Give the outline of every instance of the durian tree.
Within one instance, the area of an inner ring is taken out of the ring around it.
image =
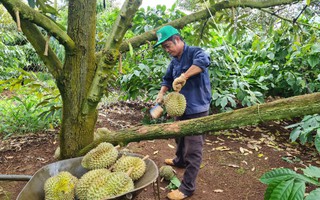
[[[99,52],[95,52],[96,14],[96,0],[68,0],[68,22],[66,31],[47,16],[55,10],[49,5],[47,0],[38,0],[28,1],[38,4],[38,9],[29,6],[22,0],[0,0],[17,24],[18,30],[21,30],[28,40],[33,46],[39,56],[43,61],[54,78],[61,95],[63,104],[63,112],[60,135],[60,140],[61,158],[68,158],[77,156],[82,149],[92,147],[94,129],[97,119],[97,106],[103,95],[108,93],[108,82],[110,81],[111,73],[117,62],[120,54],[129,50],[129,43],[134,49],[148,42],[156,40],[155,32],[159,27],[154,30],[149,31],[125,41],[123,39],[126,32],[130,29],[133,17],[141,4],[142,0],[126,0],[123,5],[120,12],[106,41],[103,50]],[[236,7],[261,8],[265,8],[293,3],[297,0],[240,0],[224,1],[217,3],[211,0],[209,10],[205,9],[191,14],[170,22],[169,24],[179,29],[191,23],[207,19],[219,11]],[[166,124],[153,127],[139,127],[135,132],[141,134],[141,139],[148,139],[157,138],[147,133],[157,133],[156,129],[162,133],[168,132],[165,137],[173,137],[178,136],[183,129],[179,128],[181,124],[190,122],[179,122],[180,125],[173,124]],[[65,48],[65,60],[59,60],[56,54],[48,45],[48,37],[53,37],[59,41]],[[215,126],[208,126],[200,123],[197,127],[198,132],[202,133],[209,130]],[[319,102],[311,97],[312,103],[318,106],[312,110],[314,113],[319,112]],[[108,139],[117,138],[115,133]],[[246,125],[243,121],[236,126]],[[295,112],[295,116],[303,112],[301,109],[299,113]],[[123,133],[119,133],[119,138],[123,137]],[[304,106],[307,104],[303,103],[298,106]],[[189,131],[185,134],[192,134]],[[149,137],[142,137],[147,134]],[[208,120],[204,123],[210,123]],[[42,33],[46,32],[46,36]]]

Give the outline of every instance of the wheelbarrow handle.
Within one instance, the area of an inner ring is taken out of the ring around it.
[[[8,174],[10,175],[4,174],[0,174],[0,180],[9,181],[28,181],[33,177],[30,175],[20,175]]]

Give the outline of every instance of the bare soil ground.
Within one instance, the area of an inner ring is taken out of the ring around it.
[[[319,167],[319,155],[313,147],[300,146],[299,144],[291,144],[289,140],[289,131],[283,127],[287,125],[293,121],[282,121],[280,122],[269,122],[255,126],[250,126],[213,133],[207,133],[204,149],[203,161],[199,175],[197,179],[197,189],[193,196],[189,197],[190,200],[260,200],[264,199],[264,193],[267,186],[259,182],[259,178],[266,172],[274,168],[285,167],[297,170],[311,164]],[[15,174],[32,175],[42,167],[56,161],[53,156],[56,148],[58,147],[58,130],[39,133],[32,133],[22,136],[17,136],[4,140],[0,140],[0,174]],[[141,110],[144,106],[139,103],[131,103],[124,102],[101,107],[97,127],[106,127],[112,130],[117,130],[133,126],[140,124],[144,114]],[[135,153],[149,156],[156,163],[159,168],[164,165],[164,158],[173,158],[175,151],[175,144],[174,139],[161,140],[143,141],[136,143],[131,143],[126,147]],[[27,181],[8,181],[0,180],[0,199],[15,199],[23,188]],[[135,198],[139,200],[158,199],[166,199],[167,189],[168,182],[163,181],[158,185],[160,194],[156,196],[152,183]],[[177,173],[177,177],[181,179],[183,174],[183,169],[176,168]]]

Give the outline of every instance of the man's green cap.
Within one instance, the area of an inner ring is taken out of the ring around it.
[[[161,28],[156,32],[158,40],[156,44],[153,46],[156,47],[167,40],[168,39],[172,36],[176,34],[179,34],[179,31],[173,27],[169,25],[165,26]]]

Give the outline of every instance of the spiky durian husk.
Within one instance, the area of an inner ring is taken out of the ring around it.
[[[70,173],[66,171],[61,171],[63,172],[60,172],[56,175],[47,179],[45,182],[44,186],[45,196],[45,200],[71,200],[75,199],[75,187],[78,181],[78,179]]]
[[[125,156],[125,155],[116,161],[116,162],[114,166],[114,171],[117,172],[127,172],[132,166],[133,168],[133,169],[129,176],[131,177],[133,181],[137,180],[142,177],[146,170],[146,164],[144,160],[138,157],[130,156]]]
[[[75,190],[77,198],[80,200],[86,200],[86,196],[87,192],[88,189],[95,180],[99,177],[109,175],[111,172],[107,169],[97,169],[89,171],[82,176],[79,180],[78,184],[76,186],[76,190]]]
[[[175,117],[182,116],[185,111],[186,107],[186,101],[185,96],[177,92],[172,92],[168,94],[164,100],[164,104],[167,112],[169,116]]]
[[[134,185],[133,181],[126,173],[122,172],[114,172],[107,175],[105,175],[101,176],[93,181],[91,185],[88,189],[86,195],[86,199],[89,200],[99,200],[108,198],[126,193],[134,189]]]
[[[104,143],[101,143],[95,148],[88,152],[83,158],[81,163],[84,168],[92,170],[93,169],[107,168],[113,164],[114,164],[118,157],[118,150],[110,143],[102,142]]]
[[[162,177],[166,180],[171,180],[171,177],[172,179],[175,175],[173,168],[170,166],[162,166],[161,168],[160,166],[159,173],[160,177]]]

